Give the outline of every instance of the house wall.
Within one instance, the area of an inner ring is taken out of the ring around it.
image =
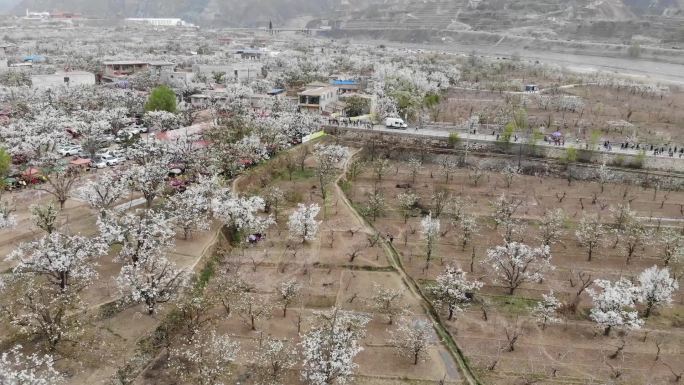
[[[59,73],[47,75],[35,75],[31,77],[32,83],[32,87],[35,89],[45,89],[61,87],[65,85],[70,86],[74,86],[95,85],[95,74],[84,72],[66,72],[64,73]],[[66,80],[68,77],[68,83]]]
[[[193,66],[193,72],[206,75],[208,77],[213,76],[213,73],[225,73],[225,79],[231,79],[244,80],[249,79],[262,78],[262,65],[259,63],[231,63],[233,64],[219,65],[197,65]]]

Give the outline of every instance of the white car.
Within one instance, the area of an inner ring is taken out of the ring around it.
[[[109,155],[113,155],[110,149],[105,148],[105,149],[98,150],[95,154],[96,159],[97,158],[100,158]]]
[[[140,126],[134,125],[135,126],[131,126],[125,129],[128,133],[129,132],[134,135],[148,132],[148,128],[144,126]]]
[[[405,129],[409,126],[404,122],[404,120],[400,118],[387,118],[385,122],[385,126],[388,128],[392,128]]]
[[[103,158],[99,158],[99,159],[91,161],[91,167],[96,167],[94,168],[101,169],[107,167],[108,165],[104,159]]]
[[[99,161],[104,162],[106,166],[110,166],[111,167],[119,164],[124,162],[124,159],[122,158],[117,157],[112,154],[108,154],[103,156],[99,158]]]
[[[69,156],[76,155],[80,152],[83,151],[82,147],[77,145],[70,145],[72,146],[68,146],[61,148],[60,147],[57,151],[60,155],[65,156]]]

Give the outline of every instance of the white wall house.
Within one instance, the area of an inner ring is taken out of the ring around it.
[[[58,72],[53,74],[43,75],[34,75],[31,78],[33,89],[46,89],[57,88],[63,86],[78,86],[95,85],[95,76],[93,73],[82,71],[73,71],[69,72]]]
[[[210,80],[214,73],[224,73],[225,80],[245,80],[261,78],[263,77],[262,69],[263,65],[261,63],[249,62],[242,62],[238,63],[234,63],[218,65],[193,65],[193,71],[194,73],[206,75]]]

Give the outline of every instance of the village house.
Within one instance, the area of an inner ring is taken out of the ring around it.
[[[31,77],[32,88],[37,89],[52,89],[64,86],[86,86],[95,85],[95,76],[93,73],[82,71],[72,71],[68,72],[57,72],[53,74],[33,75]]]
[[[314,83],[306,86],[305,90],[298,93],[298,106],[302,111],[313,112],[322,112],[327,110],[327,107],[332,107],[339,100],[338,95],[339,91],[337,87],[320,83]]]
[[[102,80],[109,82],[113,82],[134,74],[138,72],[149,70],[154,75],[162,77],[162,73],[173,72],[175,65],[174,63],[164,62],[154,62],[130,60],[123,60],[119,61],[107,61],[103,62],[104,69],[103,73]]]
[[[250,62],[238,62],[240,63],[235,63],[212,65],[198,64],[193,66],[193,71],[194,73],[203,75],[210,79],[213,77],[215,73],[220,73],[224,74],[224,79],[229,80],[247,80],[260,78],[264,78],[263,67],[262,63]]]

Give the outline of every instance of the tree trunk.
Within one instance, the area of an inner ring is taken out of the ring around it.
[[[68,280],[68,272],[61,272],[60,275],[60,288],[61,290],[65,290],[67,286]]]
[[[653,305],[650,301],[647,305],[647,306],[644,313],[644,318],[648,318],[650,315],[652,311]]]
[[[610,326],[607,326],[604,330],[604,334],[602,335],[606,336],[609,336],[612,326],[608,325]]]
[[[589,247],[588,256],[587,262],[588,260],[589,262],[593,259],[592,258],[593,247]]]

